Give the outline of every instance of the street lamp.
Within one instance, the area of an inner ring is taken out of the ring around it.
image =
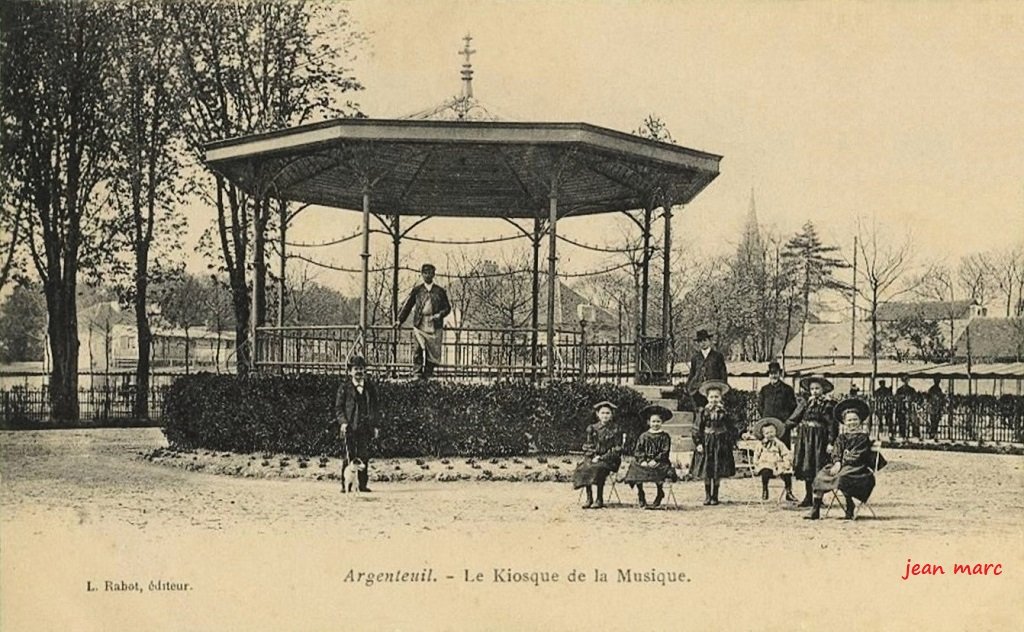
[[[587,369],[587,352],[586,323],[594,320],[595,314],[595,309],[590,303],[582,303],[577,306],[577,316],[580,323],[581,338],[581,347],[580,360],[581,364],[580,375],[581,381],[585,381]]]

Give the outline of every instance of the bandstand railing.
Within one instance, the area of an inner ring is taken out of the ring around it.
[[[543,330],[536,333],[537,345],[533,348],[534,330],[515,328],[447,328],[442,347],[442,362],[434,373],[439,377],[458,379],[533,379],[554,376],[561,379],[590,379],[610,381],[624,381],[634,378],[637,368],[637,345],[632,341],[585,341],[578,331],[556,331],[554,343],[555,366],[551,372],[545,364],[547,336]],[[292,372],[343,372],[351,355],[360,349],[374,371],[397,376],[412,373],[415,347],[410,330],[379,326],[369,327],[362,342],[357,325],[337,326],[269,326],[257,328],[255,362],[257,370]]]

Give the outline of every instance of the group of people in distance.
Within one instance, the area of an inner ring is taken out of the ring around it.
[[[839,491],[845,499],[844,518],[854,518],[854,499],[866,502],[875,485],[874,471],[885,464],[863,427],[872,410],[865,400],[853,397],[837,402],[828,396],[834,385],[822,376],[810,376],[799,380],[806,397],[798,399],[793,388],[782,380],[782,368],[776,361],[768,364],[769,383],[758,392],[760,419],[745,430],[738,419],[724,407],[722,399],[729,387],[725,380],[725,362],[718,352],[710,348],[710,335],[701,330],[696,338],[701,349],[691,361],[691,379],[685,388],[698,406],[694,412],[692,436],[695,445],[690,466],[691,477],[704,480],[705,506],[719,505],[720,480],[736,475],[734,452],[739,438],[757,440],[753,453],[753,471],[762,481],[762,499],[768,499],[768,482],[777,476],[783,480],[786,501],[796,502],[792,487],[793,477],[804,482],[804,497],[797,506],[812,508],[807,518],[818,520],[825,494]],[[636,441],[633,459],[621,480],[636,488],[640,508],[657,509],[664,499],[663,483],[679,479],[670,457],[672,439],[661,426],[673,416],[671,410],[655,405],[644,408],[640,414],[649,427]],[[603,489],[608,476],[616,474],[621,466],[624,437],[612,424],[616,405],[608,400],[593,405],[597,420],[588,426],[583,451],[586,456],[574,472],[573,486],[587,490],[585,509],[604,507]],[[642,484],[654,483],[657,494],[649,504]]]

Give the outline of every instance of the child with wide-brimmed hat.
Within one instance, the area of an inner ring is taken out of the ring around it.
[[[787,421],[787,425],[796,430],[793,446],[794,477],[805,482],[805,496],[798,506],[807,507],[812,505],[812,482],[817,472],[829,462],[829,457],[838,433],[838,427],[833,417],[834,401],[826,396],[834,389],[833,384],[821,375],[815,375],[802,378],[799,383],[807,395]]]
[[[863,423],[872,413],[867,401],[857,398],[849,398],[837,404],[834,411],[835,418],[843,422],[843,432],[836,440],[831,463],[820,470],[813,479],[813,508],[811,513],[805,518],[819,519],[824,494],[830,491],[840,491],[845,498],[845,519],[852,519],[854,515],[854,498],[863,502],[868,499],[875,485],[874,468],[881,468],[886,462],[873,450],[873,442],[863,428]]]
[[[641,417],[648,422],[649,429],[639,436],[634,451],[634,459],[622,480],[637,489],[639,507],[647,509],[655,509],[659,507],[664,498],[663,484],[666,480],[674,482],[678,480],[678,475],[671,463],[669,456],[671,448],[671,438],[662,428],[662,423],[672,418],[672,412],[663,406],[651,405],[641,410]],[[648,506],[643,488],[643,482],[654,482],[656,486],[656,495],[654,501]]]
[[[730,388],[725,382],[713,380],[704,382],[699,389],[701,393],[707,400],[707,404],[698,411],[694,421],[693,438],[696,445],[691,472],[693,476],[704,478],[706,495],[704,505],[718,505],[720,479],[734,476],[736,472],[735,461],[733,453],[738,435],[735,418],[723,407],[722,397]]]
[[[766,417],[758,421],[753,428],[754,434],[758,441],[753,457],[754,471],[762,479],[762,500],[768,499],[768,486],[769,480],[777,476],[782,479],[785,487],[785,498],[789,501],[797,500],[792,493],[792,454],[790,450],[780,438],[784,428],[783,422],[776,418]]]
[[[585,488],[587,499],[584,509],[599,509],[604,507],[604,486],[608,475],[613,474],[619,470],[621,463],[621,450],[622,436],[611,420],[618,406],[609,401],[602,401],[592,407],[598,420],[586,428],[586,440],[583,446],[585,457],[573,474],[573,489]],[[594,497],[592,487],[596,487],[596,503]]]

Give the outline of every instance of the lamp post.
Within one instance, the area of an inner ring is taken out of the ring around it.
[[[593,321],[595,311],[593,305],[582,303],[577,306],[577,314],[580,324],[581,337],[580,338],[581,343],[580,358],[580,380],[585,382],[586,378],[588,361],[587,354],[587,348],[586,325],[588,321]]]

